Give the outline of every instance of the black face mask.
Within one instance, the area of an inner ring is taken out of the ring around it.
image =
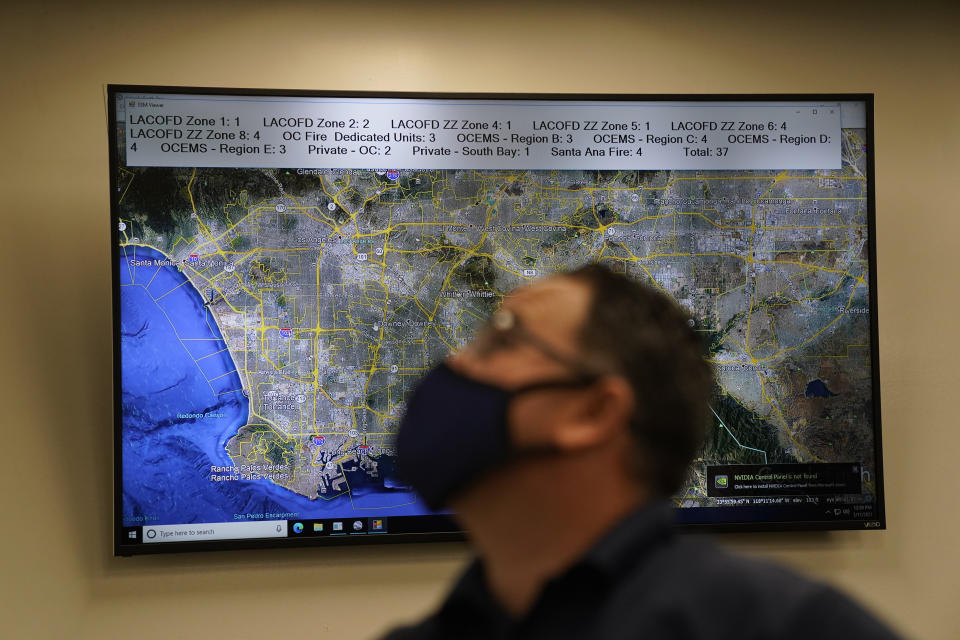
[[[426,374],[412,394],[397,437],[397,463],[399,476],[416,491],[432,510],[447,506],[449,499],[485,473],[500,466],[518,454],[509,441],[507,414],[510,401],[518,395],[541,389],[588,386],[598,378],[592,375],[570,379],[539,382],[508,390],[470,379],[456,372],[443,362]]]

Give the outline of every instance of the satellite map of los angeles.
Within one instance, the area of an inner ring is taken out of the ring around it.
[[[727,483],[706,471],[713,466],[856,462],[863,495],[870,501],[874,460],[870,341],[866,137],[863,129],[842,129],[842,168],[825,170],[389,170],[262,168],[117,167],[122,396],[123,526],[254,519],[424,514],[429,512],[393,475],[393,441],[407,395],[430,365],[465,343],[511,289],[587,261],[600,261],[664,291],[689,310],[716,367],[715,425],[676,502],[678,507],[715,507],[726,503],[709,490]]]

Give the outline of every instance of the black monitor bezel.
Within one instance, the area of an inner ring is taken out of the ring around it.
[[[113,267],[119,259],[119,231],[116,223],[117,152],[116,97],[118,93],[177,93],[199,95],[240,95],[264,97],[345,97],[401,99],[599,101],[708,101],[712,102],[787,101],[863,102],[865,106],[867,156],[867,207],[870,286],[869,294],[871,343],[870,347],[874,428],[876,518],[870,520],[788,521],[759,521],[678,524],[676,528],[688,532],[782,532],[887,529],[882,454],[877,284],[874,119],[874,93],[758,93],[702,94],[556,93],[407,92],[402,91],[296,90],[120,84],[106,84],[110,202],[111,272],[114,430],[113,456],[114,464],[114,556],[125,556],[200,551],[306,547],[450,541],[464,540],[466,535],[451,518],[428,516],[438,529],[421,533],[390,533],[379,535],[270,538],[148,544],[128,544],[123,540],[122,503],[122,417],[120,391],[119,287],[117,270]]]

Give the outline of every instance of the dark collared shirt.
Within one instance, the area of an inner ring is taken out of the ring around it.
[[[601,539],[579,562],[545,585],[532,608],[519,620],[508,615],[487,589],[482,562],[473,562],[438,611],[419,624],[391,632],[386,640],[482,639],[557,640],[566,638],[616,640],[762,640],[855,640],[860,639],[885,640],[899,637],[870,614],[835,589],[769,563],[728,553],[703,539],[674,534],[672,527],[672,509],[667,505],[646,506],[626,518]]]

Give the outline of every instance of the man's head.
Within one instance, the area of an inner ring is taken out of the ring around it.
[[[646,482],[660,495],[671,495],[679,489],[691,459],[702,444],[709,415],[708,402],[713,383],[712,372],[706,360],[702,342],[692,328],[691,318],[674,302],[663,293],[593,263],[571,272],[568,277],[586,284],[592,295],[588,316],[579,333],[580,345],[584,352],[596,354],[608,362],[611,370],[627,378],[634,393],[636,408],[630,420],[630,428],[638,448],[638,471]]]
[[[560,478],[583,476],[626,501],[646,495],[668,496],[678,489],[703,436],[712,379],[699,342],[680,308],[663,294],[598,265],[591,265],[514,290],[470,344],[428,375],[410,401],[397,445],[401,472],[431,505],[442,506],[451,498],[472,495],[484,504],[483,494],[517,490],[523,480],[531,482],[532,494],[540,494],[537,485],[561,486]]]
[[[687,466],[702,441],[708,410],[707,399],[713,381],[700,344],[683,311],[665,295],[599,265],[591,265],[520,288],[506,298],[501,309],[468,347],[449,360],[453,369],[467,378],[512,391],[528,389],[511,397],[506,417],[511,448],[519,454],[542,451],[618,461],[653,494],[665,496],[676,492],[685,475]]]

